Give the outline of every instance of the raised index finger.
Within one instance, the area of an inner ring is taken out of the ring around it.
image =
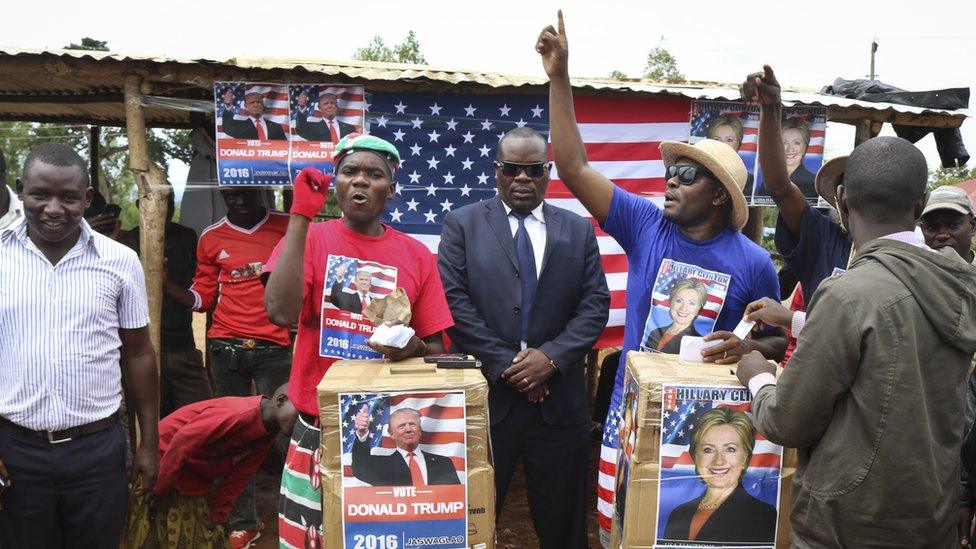
[[[566,34],[563,16],[561,9],[557,10],[558,26],[558,30],[560,35],[565,37]]]

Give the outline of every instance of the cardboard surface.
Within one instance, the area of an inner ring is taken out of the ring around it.
[[[742,387],[733,373],[735,366],[682,361],[677,355],[652,354],[632,351],[627,356],[627,372],[639,386],[632,463],[626,479],[622,478],[624,471],[618,467],[615,483],[627,482],[623,517],[618,515],[619,506],[615,505],[610,547],[649,548],[654,546],[657,523],[658,493],[660,485],[659,455],[661,434],[662,383]],[[796,462],[795,450],[784,449],[779,496],[779,515],[776,547],[790,547],[789,515],[790,486]]]
[[[324,535],[325,547],[343,547],[341,500],[342,486],[339,394],[353,392],[414,392],[448,390],[465,390],[468,491],[468,546],[474,548],[493,549],[495,534],[494,473],[490,458],[488,410],[487,406],[488,384],[479,369],[438,369],[435,365],[424,363],[422,359],[411,359],[397,363],[390,363],[379,360],[357,360],[339,361],[332,365],[317,388],[320,421],[322,432],[322,471]]]

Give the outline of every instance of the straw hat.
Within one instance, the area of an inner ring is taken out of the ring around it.
[[[837,209],[836,198],[836,189],[842,182],[848,156],[844,156],[834,158],[822,165],[815,178],[815,188],[818,194],[834,208]]]
[[[727,190],[732,201],[732,212],[729,223],[735,230],[739,230],[746,224],[748,217],[748,209],[742,190],[747,182],[748,174],[745,166],[738,153],[727,144],[711,139],[703,139],[692,145],[686,143],[673,141],[663,141],[660,146],[663,161],[666,167],[675,164],[678,158],[684,157],[699,163],[717,177]]]

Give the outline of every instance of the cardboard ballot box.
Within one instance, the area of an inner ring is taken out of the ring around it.
[[[395,363],[378,360],[350,360],[334,362],[317,387],[321,431],[321,461],[325,548],[373,547],[384,549],[420,546],[427,548],[494,548],[494,477],[489,443],[488,384],[479,369],[440,369],[417,358]]]
[[[672,545],[685,547],[740,543],[757,547],[789,547],[789,483],[795,463],[795,455],[768,441],[755,431],[751,421],[751,393],[738,382],[731,369],[735,366],[680,361],[676,355],[629,352],[622,396],[622,415],[618,423],[619,451],[615,479],[616,497],[610,547],[647,548]],[[692,517],[708,515],[691,541]]]

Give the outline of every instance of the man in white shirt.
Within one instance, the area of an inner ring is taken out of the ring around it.
[[[124,376],[129,404],[138,414],[141,440],[135,451],[129,481],[141,476],[137,492],[144,493],[153,487],[158,469],[158,383],[155,358],[148,331],[148,309],[143,272],[134,252],[92,230],[82,216],[93,195],[85,163],[72,148],[58,143],[45,143],[35,148],[25,160],[24,175],[16,184],[24,207],[24,222],[0,234],[0,473],[8,487],[0,504],[0,547],[76,547],[116,549],[121,539],[128,497],[125,469],[125,448],[118,417]]]

